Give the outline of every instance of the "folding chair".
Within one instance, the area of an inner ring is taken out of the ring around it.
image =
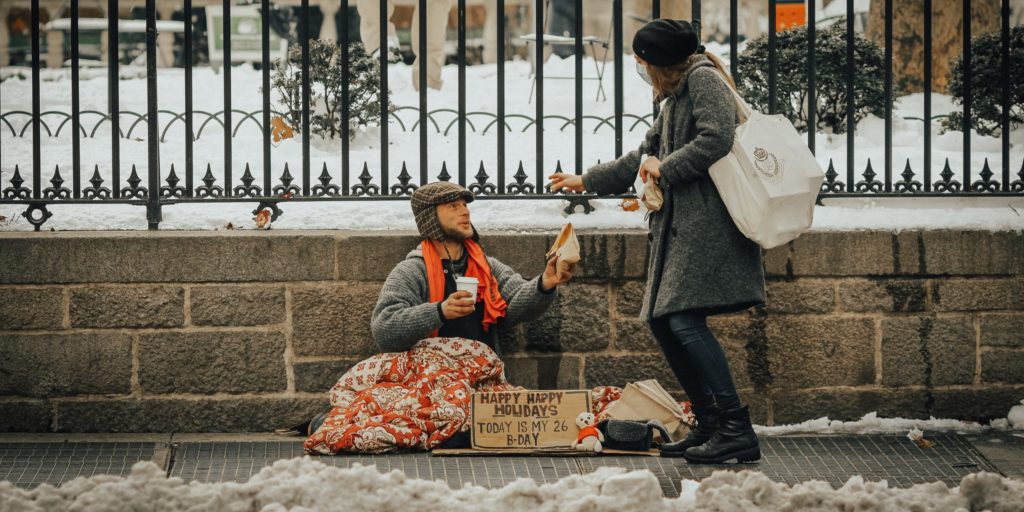
[[[583,76],[581,80],[597,80],[598,88],[596,96],[596,101],[606,101],[607,97],[603,88],[603,78],[612,35],[612,27],[610,22],[606,38],[601,38],[594,36],[581,36],[582,44],[589,46],[593,57],[596,76]],[[550,47],[563,46],[574,46],[576,42],[575,38],[544,33],[541,38],[541,43]],[[531,33],[520,36],[519,39],[525,42],[528,46],[537,42],[536,34]],[[547,0],[545,4],[544,32],[550,19],[551,1]],[[574,80],[575,76],[556,75],[556,76],[545,75],[543,79],[563,79]],[[532,79],[529,101],[532,102],[536,83]],[[530,77],[535,75],[537,63],[533,62]],[[602,52],[598,60],[598,47],[602,48]],[[529,55],[533,56],[532,50]]]

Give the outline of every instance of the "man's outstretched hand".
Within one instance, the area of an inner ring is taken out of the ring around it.
[[[475,306],[472,300],[472,293],[468,291],[460,290],[451,294],[442,304],[442,312],[446,320],[450,320],[467,316],[474,312]]]
[[[542,276],[542,285],[545,290],[550,290],[569,281],[576,269],[576,263],[570,264],[566,270],[562,272],[558,272],[558,256],[556,255],[549,260]]]

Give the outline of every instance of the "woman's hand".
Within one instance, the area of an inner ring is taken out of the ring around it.
[[[649,176],[653,176],[657,182],[661,178],[660,169],[660,160],[655,156],[649,154],[640,166],[640,175],[641,179],[645,184],[647,181]]]
[[[584,192],[584,185],[581,176],[562,173],[555,173],[548,177],[551,181],[550,189],[553,193],[558,191],[563,188],[574,192]]]

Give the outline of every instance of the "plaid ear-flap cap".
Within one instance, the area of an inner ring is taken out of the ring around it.
[[[448,182],[435,182],[423,186],[414,191],[411,197],[410,203],[419,232],[422,237],[433,240],[443,240],[445,236],[436,214],[436,206],[462,199],[469,203],[476,199],[472,192],[457,184]]]

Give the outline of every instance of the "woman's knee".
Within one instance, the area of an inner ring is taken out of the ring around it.
[[[683,313],[678,313],[668,316],[668,328],[677,336],[683,345],[698,341],[697,336],[703,335],[708,329],[706,322],[706,316],[697,314]]]

